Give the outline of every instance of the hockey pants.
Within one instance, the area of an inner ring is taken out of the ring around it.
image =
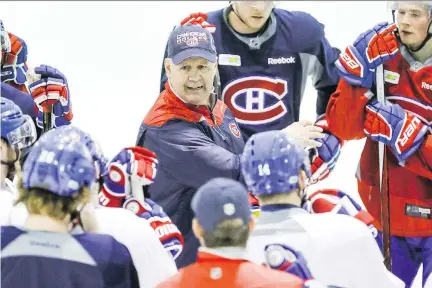
[[[390,251],[392,263],[392,273],[401,279],[405,284],[407,288],[411,286],[417,274],[420,265],[423,264],[422,286],[424,286],[426,280],[432,272],[432,237],[410,237],[390,236],[390,243],[391,247]],[[380,231],[376,239],[381,250],[382,250],[382,234]]]

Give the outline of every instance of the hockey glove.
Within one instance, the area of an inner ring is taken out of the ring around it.
[[[207,14],[205,13],[200,12],[198,13],[193,13],[181,21],[180,26],[188,25],[189,24],[199,26],[207,30],[211,33],[213,33],[216,31],[216,27],[214,25],[210,24],[206,21],[207,19]]]
[[[384,62],[394,56],[398,50],[397,41],[395,36],[393,33],[397,28],[396,24],[384,22],[377,25],[373,28],[360,35],[356,40],[353,45],[348,46],[344,52],[340,54],[339,58],[335,63],[341,77],[345,79],[350,84],[367,88],[371,88],[375,79],[375,69]]]
[[[365,107],[366,111],[364,123],[364,131],[368,137],[375,141],[378,141],[390,146],[399,162],[403,162],[413,154],[422,144],[428,129],[419,118],[411,114],[409,114],[402,108],[399,105],[390,103],[382,104],[375,99],[372,99]]]
[[[334,168],[339,157],[341,149],[344,143],[345,142],[341,140],[328,131],[328,124],[326,120],[323,119],[316,122],[315,126],[321,127],[325,136],[324,138],[320,138],[314,139],[322,145],[317,147],[309,150],[309,155],[311,162],[311,169],[312,175],[309,180],[309,184],[314,184],[326,178]]]
[[[148,220],[150,225],[154,229],[156,234],[164,247],[172,256],[174,260],[179,256],[182,251],[184,243],[183,237],[181,233],[177,227],[163,210],[161,206],[149,199],[145,199],[144,202],[137,201],[135,198],[131,197],[132,198],[128,198],[124,204],[124,208],[125,208],[133,212],[140,217]]]
[[[5,83],[9,84],[22,91],[27,93],[29,92],[26,86],[26,73],[28,69],[26,62],[27,60],[27,45],[24,40],[4,30],[3,24],[2,23],[0,28],[1,46],[1,81]]]
[[[363,222],[370,230],[373,236],[376,237],[377,235],[377,230],[373,224],[374,218],[365,210],[351,197],[347,194],[339,190],[335,189],[323,189],[315,192],[308,196],[306,202],[303,206],[308,212],[313,214],[330,212],[332,213],[348,215],[353,217]]]
[[[44,119],[43,114],[45,112],[52,112],[52,122],[54,127],[57,127],[70,124],[73,117],[72,106],[70,100],[70,94],[66,77],[61,72],[54,68],[46,65],[42,65],[35,68],[33,77],[35,81],[29,85],[29,90],[38,109],[38,114],[36,122],[38,127],[43,128],[43,123]]]
[[[312,275],[308,267],[306,260],[301,253],[283,244],[269,244],[264,247],[265,252],[266,266],[273,269],[283,271],[297,276],[305,281],[305,287],[325,287],[320,285],[318,281],[314,280]],[[307,286],[313,284],[315,286]]]
[[[157,163],[156,154],[142,147],[129,147],[121,150],[107,165],[102,175],[103,184],[99,193],[99,201],[101,205],[109,207],[122,207],[126,197],[133,197],[141,202],[144,202],[144,197],[142,187],[153,183],[155,177],[157,172]]]

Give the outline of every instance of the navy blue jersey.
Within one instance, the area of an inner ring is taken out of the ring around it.
[[[146,116],[141,126],[137,140],[137,145],[155,152],[159,162],[157,175],[153,184],[148,187],[151,199],[160,205],[177,226],[184,237],[185,242],[183,251],[176,260],[178,267],[183,267],[195,261],[199,244],[192,231],[191,224],[194,215],[190,206],[191,200],[198,188],[213,177],[223,177],[242,181],[240,166],[240,156],[244,147],[244,142],[240,131],[232,114],[223,102],[218,99],[212,109],[205,107],[186,104],[172,91],[168,82],[164,90]]]
[[[325,37],[324,26],[309,14],[302,12],[290,12],[280,9],[274,9],[264,30],[256,36],[252,37],[235,32],[228,23],[227,18],[230,8],[220,10],[208,13],[207,21],[215,26],[216,30],[213,35],[217,51],[222,94],[221,98],[230,109],[235,117],[246,141],[254,133],[266,131],[283,129],[293,122],[298,121],[300,106],[308,74],[312,76],[313,84],[318,93],[316,108],[317,115],[324,114],[329,97],[335,91],[339,78],[334,62],[338,59],[339,50],[332,48]],[[161,88],[166,79],[165,72],[162,67]]]
[[[139,287],[138,276],[127,248],[118,242],[112,236],[87,233],[76,235],[66,233],[30,231],[21,230],[13,226],[1,226],[1,287],[11,287],[15,288],[24,287],[29,288],[34,287],[47,288],[60,287],[64,288],[75,287]]]
[[[25,114],[29,115],[32,117],[36,117],[37,115],[37,110],[34,109],[35,105],[33,99],[30,94],[23,92],[8,84],[2,82],[0,83],[1,87],[1,91],[0,96],[8,99],[12,101],[18,106],[20,107],[24,115]]]

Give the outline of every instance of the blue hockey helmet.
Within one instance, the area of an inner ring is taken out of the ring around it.
[[[300,188],[299,183],[299,178],[300,170],[305,171],[307,177],[311,177],[310,164],[307,152],[294,143],[284,131],[268,131],[253,135],[246,143],[243,154],[241,156],[241,167],[244,178],[250,192],[255,195],[283,193],[291,191]]]
[[[22,186],[27,189],[36,188],[47,190],[59,196],[69,197],[75,195],[82,187],[90,187],[96,182],[96,173],[93,159],[87,147],[79,140],[80,134],[57,128],[49,131],[42,135],[40,139],[34,144],[23,166],[22,180]]]
[[[108,161],[103,152],[99,143],[92,138],[89,134],[78,128],[74,126],[70,125],[64,125],[57,128],[58,132],[73,138],[74,140],[78,140],[87,147],[93,160],[97,166],[98,171],[97,172],[97,178],[103,172],[106,165]]]
[[[0,109],[1,113],[1,138],[4,138],[10,146],[14,149],[22,149],[26,147],[30,146],[36,141],[37,135],[35,126],[33,121],[29,115],[24,115],[21,110],[19,106],[12,101],[8,99],[1,97],[1,105]]]

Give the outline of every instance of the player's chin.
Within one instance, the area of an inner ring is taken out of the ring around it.
[[[410,47],[411,48],[415,48],[419,46],[421,42],[422,41],[418,41],[417,37],[413,34],[412,33],[410,34],[406,33],[401,35],[400,36],[401,42],[406,45]]]
[[[266,20],[266,18],[264,17],[250,17],[248,20],[248,26],[255,29],[259,29],[265,24]]]

